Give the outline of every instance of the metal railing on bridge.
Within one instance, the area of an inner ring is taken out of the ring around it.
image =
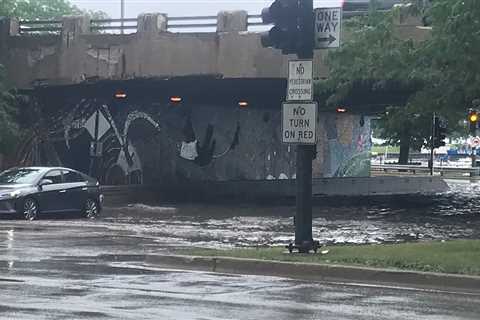
[[[186,16],[184,17],[167,17],[167,31],[174,32],[216,32],[218,16]],[[90,32],[95,33],[136,33],[138,26],[138,18],[125,18],[123,19],[92,19],[90,22]],[[41,34],[46,33],[57,34],[62,32],[62,20],[21,20],[19,23],[19,34]],[[263,31],[268,30],[269,25],[264,23],[260,15],[248,15],[247,26],[249,31]],[[344,18],[368,14],[368,11],[345,11],[343,14]]]
[[[187,16],[183,17],[167,17],[167,31],[176,32],[215,32],[217,27],[217,16]],[[136,33],[138,26],[138,18],[125,18],[123,19],[94,19],[90,20],[90,32],[95,33]],[[23,20],[19,22],[19,33],[22,34],[60,33],[62,30],[62,20],[35,20],[29,21]],[[261,15],[249,15],[247,25],[249,29],[252,27],[265,27],[265,31],[268,24],[262,23]]]
[[[430,170],[427,166],[411,165],[371,165],[371,169],[372,173],[377,174],[391,174],[398,175],[413,174],[426,175],[430,174]],[[434,167],[434,173],[441,176],[448,177],[480,177],[480,167]]]
[[[22,20],[19,23],[19,33],[22,34],[48,33],[60,33],[62,30],[63,21],[59,20],[34,20],[30,21]]]

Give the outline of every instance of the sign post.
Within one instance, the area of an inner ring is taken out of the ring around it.
[[[299,60],[289,61],[289,73],[286,100],[282,107],[282,142],[297,145],[296,172],[296,206],[295,229],[295,244],[290,243],[288,248],[291,253],[295,247],[302,253],[307,253],[312,249],[316,252],[318,248],[318,241],[314,241],[312,235],[312,161],[316,155],[316,141],[317,105],[314,101],[313,78],[313,67],[314,49],[335,48],[340,46],[342,14],[342,8],[313,8],[313,0],[303,0],[293,1],[275,0],[270,6],[262,11],[262,22],[267,23],[273,23],[274,27],[261,36],[262,46],[281,49],[283,54],[296,53]]]
[[[307,253],[311,250],[317,251],[318,243],[313,240],[312,229],[312,162],[316,148],[316,130],[317,104],[313,102],[313,45],[310,45],[308,50],[298,50],[297,57],[304,60],[289,62],[289,75],[287,93],[287,100],[282,109],[282,140],[286,143],[297,143],[296,166],[296,205],[295,228],[295,246],[291,243],[288,248],[291,253],[296,246],[301,253]],[[304,10],[312,14],[307,15],[309,21],[304,21],[305,24],[313,28],[314,24],[313,9],[313,0],[304,0]]]

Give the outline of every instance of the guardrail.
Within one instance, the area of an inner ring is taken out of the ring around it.
[[[425,166],[403,165],[371,165],[371,171],[385,173],[392,172],[404,174],[430,174],[430,168]],[[467,168],[447,167],[434,167],[434,173],[443,176],[471,177],[480,177],[480,167]]]
[[[184,17],[167,17],[167,31],[195,32],[200,30],[216,29],[218,16],[186,16]],[[92,19],[90,22],[90,32],[110,32],[115,31],[123,33],[127,30],[136,33],[138,26],[138,18],[125,18],[123,19]],[[31,21],[23,20],[19,22],[19,34],[57,33],[61,32],[63,27],[61,20],[39,20]],[[247,28],[269,26],[262,21],[261,15],[248,15],[247,24]],[[342,17],[347,18],[368,14],[368,11],[344,11]]]
[[[167,31],[176,31],[189,29],[196,31],[199,29],[212,29],[217,28],[217,16],[187,16],[183,17],[168,17],[167,24]],[[94,19],[90,20],[90,32],[117,31],[121,32],[128,31],[136,32],[138,27],[138,18],[126,18],[122,19]],[[60,33],[62,30],[62,20],[43,20],[29,21],[23,20],[19,22],[19,34],[52,33]],[[247,26],[249,27],[268,26],[268,24],[263,23],[261,19],[261,15],[249,15]]]
[[[110,30],[120,31],[129,30],[137,30],[137,26],[138,20],[137,18],[127,18],[123,19],[94,19],[90,21],[90,32],[98,32]]]
[[[19,34],[40,33],[57,33],[61,32],[62,28],[62,24],[63,24],[61,20],[43,20],[27,21],[23,20],[19,22]]]

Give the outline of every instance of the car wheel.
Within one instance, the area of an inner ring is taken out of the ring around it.
[[[89,219],[93,219],[97,217],[98,216],[99,210],[97,202],[94,200],[89,198],[89,199],[86,200],[85,207],[85,217]]]
[[[38,216],[39,210],[37,202],[34,199],[30,198],[26,198],[23,204],[23,214],[25,219],[29,221],[32,221],[38,219]]]

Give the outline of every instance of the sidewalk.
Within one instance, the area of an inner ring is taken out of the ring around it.
[[[476,294],[480,294],[480,277],[439,273],[421,272],[386,269],[369,268],[348,266],[293,262],[283,262],[225,257],[166,255],[147,255],[146,264],[189,270],[198,270],[210,272],[286,277],[295,279],[334,282],[360,283],[376,285],[394,286]]]

